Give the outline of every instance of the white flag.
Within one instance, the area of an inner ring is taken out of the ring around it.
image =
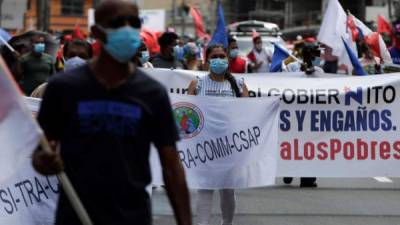
[[[393,62],[391,56],[381,35],[379,33],[379,42],[380,54],[382,58],[384,64],[392,64]],[[355,23],[358,28],[360,28],[361,31],[366,37],[374,32],[361,21],[357,18],[353,16],[354,20]]]
[[[32,152],[38,145],[42,134],[40,129],[36,122],[35,122],[31,112],[27,108],[21,94],[12,79],[11,75],[2,59],[0,59],[0,137],[0,143],[1,147],[0,156],[0,182],[15,174],[14,173],[18,171],[19,166],[26,163],[26,159],[31,157]]]
[[[35,121],[31,111],[27,107],[21,93],[14,82],[3,60],[0,57],[0,205],[0,224],[15,225],[49,225],[54,224],[54,214],[59,191],[56,177],[45,177],[40,175],[34,171],[31,161],[32,153],[39,143],[43,132]]]
[[[338,57],[338,61],[339,65],[345,64],[348,68],[348,72],[351,74],[353,67],[342,40],[342,38],[353,48],[353,52],[357,53],[356,46],[352,41],[351,37],[351,33],[347,29],[347,15],[346,13],[338,1],[339,0],[330,0],[321,25],[317,38],[320,42],[332,48],[332,54]]]

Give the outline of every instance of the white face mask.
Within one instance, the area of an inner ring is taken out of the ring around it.
[[[85,64],[86,62],[86,61],[78,56],[76,56],[74,57],[69,59],[65,61],[64,67],[64,71],[66,71],[76,68]]]
[[[257,43],[255,46],[256,49],[260,51],[261,49],[262,51],[263,44],[261,43]]]

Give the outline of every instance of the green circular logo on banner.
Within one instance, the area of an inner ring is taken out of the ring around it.
[[[204,119],[203,115],[201,111],[198,107],[193,104],[185,102],[179,102],[172,105],[173,112],[176,123],[180,137],[184,139],[192,138],[200,133],[203,128],[204,124]]]

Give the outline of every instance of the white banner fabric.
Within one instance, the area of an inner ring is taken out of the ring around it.
[[[212,189],[231,188],[244,188],[265,186],[274,184],[276,171],[276,158],[278,119],[279,99],[275,97],[260,99],[244,99],[207,97],[176,95],[171,95],[172,108],[181,139],[177,144],[179,155],[186,172],[187,181],[190,188]],[[157,158],[152,157],[153,179],[155,184],[161,182],[161,173],[158,167]],[[253,109],[254,111],[251,116],[243,117],[246,109]]]
[[[301,73],[276,73],[272,74],[243,74],[235,76],[244,78],[252,97],[275,96],[281,96],[280,117],[278,138],[280,146],[277,150],[278,162],[277,176],[312,177],[368,177],[383,176],[400,177],[399,163],[400,157],[400,140],[398,128],[400,124],[400,115],[394,112],[400,107],[400,100],[397,95],[400,91],[400,74],[391,74],[359,77],[330,74],[324,74],[316,76],[308,76]],[[186,94],[189,83],[198,76],[205,76],[204,72],[199,72],[176,70],[147,70],[152,77],[164,84],[171,93]],[[256,111],[248,107],[243,115],[246,119]]]

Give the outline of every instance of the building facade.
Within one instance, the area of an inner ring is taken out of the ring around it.
[[[48,1],[44,0],[28,0],[27,5],[27,10],[25,14],[24,22],[24,26],[26,30],[38,29],[43,30],[49,30],[55,32],[61,32],[73,30],[75,26],[79,25],[84,33],[88,33],[87,17],[88,13],[88,9],[93,7],[93,0],[54,0]]]

